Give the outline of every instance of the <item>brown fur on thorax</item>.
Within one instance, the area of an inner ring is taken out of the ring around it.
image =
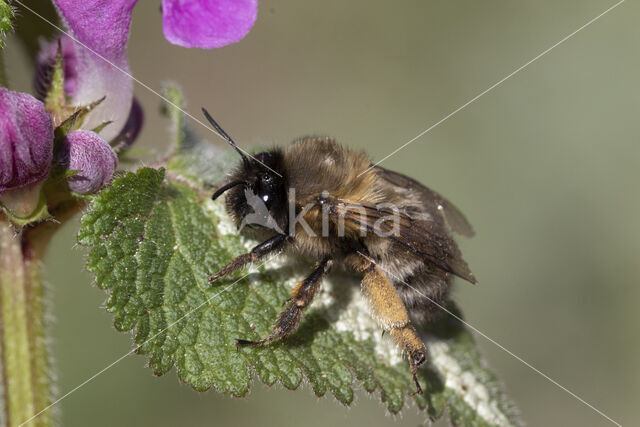
[[[314,204],[304,215],[304,219],[316,235],[310,237],[299,223],[295,229],[295,247],[305,254],[318,258],[324,255],[338,255],[342,265],[350,258],[348,253],[344,253],[343,243],[344,239],[359,240],[361,231],[358,225],[344,221],[344,236],[338,236],[338,223],[334,221],[329,223],[329,236],[323,236],[322,223],[323,207],[317,200],[325,194],[329,201],[342,201],[370,205],[388,201],[390,194],[379,181],[374,170],[370,169],[371,161],[364,152],[354,152],[340,145],[330,138],[307,137],[295,141],[284,150],[283,163],[288,174],[288,184],[295,192],[296,207],[300,210],[310,204]],[[346,265],[357,270],[359,261],[354,260],[353,265]]]
[[[377,181],[375,171],[369,169],[365,174],[359,175],[371,166],[371,161],[364,152],[355,152],[345,148],[329,138],[317,138],[310,137],[297,140],[284,149],[283,165],[288,174],[288,183],[290,188],[294,188],[296,192],[296,202],[302,205],[312,202],[324,191],[328,192],[331,197],[374,204],[384,200],[384,196],[381,186]]]

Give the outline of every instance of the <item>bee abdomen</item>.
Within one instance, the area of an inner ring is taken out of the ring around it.
[[[447,304],[447,300],[449,296],[451,284],[451,276],[443,272],[434,269],[424,264],[411,275],[401,280],[394,283],[398,293],[403,301],[411,319],[415,325],[424,325],[432,321],[442,314]]]

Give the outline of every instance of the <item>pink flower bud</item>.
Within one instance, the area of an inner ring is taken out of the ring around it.
[[[80,194],[88,194],[95,193],[109,183],[118,164],[118,159],[115,153],[106,141],[94,132],[86,130],[76,130],[69,133],[63,142],[60,157],[60,161],[67,169],[80,171],[67,179],[70,191]]]
[[[53,128],[51,116],[45,111],[44,104],[28,94],[8,90],[0,87],[0,193],[30,184],[38,183],[44,181],[49,174],[53,153]]]

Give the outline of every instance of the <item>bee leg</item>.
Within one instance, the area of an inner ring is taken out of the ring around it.
[[[373,314],[385,331],[389,332],[391,337],[403,350],[408,357],[410,364],[412,378],[415,382],[417,394],[422,394],[422,389],[417,378],[417,370],[426,360],[426,350],[425,346],[410,323],[407,311],[394,286],[376,265],[372,263],[365,270],[364,276],[361,285],[362,292],[369,300]]]
[[[298,325],[303,313],[303,309],[309,305],[316,293],[322,278],[326,275],[334,262],[329,257],[325,257],[318,264],[312,273],[294,287],[291,298],[288,301],[286,307],[279,316],[275,326],[271,334],[264,338],[258,341],[251,341],[239,339],[235,340],[237,345],[253,345],[257,346],[269,343],[275,340],[284,338],[294,332]]]
[[[217,280],[251,262],[256,262],[265,255],[280,248],[288,236],[284,234],[279,234],[270,238],[256,246],[249,252],[241,255],[237,257],[213,275],[208,276],[209,283],[212,283]]]

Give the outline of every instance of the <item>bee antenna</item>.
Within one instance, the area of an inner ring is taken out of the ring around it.
[[[235,149],[242,158],[244,163],[245,167],[249,168],[249,161],[245,154],[243,153],[235,143],[228,135],[218,124],[203,106],[202,110],[206,118],[220,136],[221,136]]]
[[[243,181],[234,181],[229,183],[228,183],[218,189],[212,196],[212,200],[216,200],[218,197],[231,188],[241,184],[247,184]]]

